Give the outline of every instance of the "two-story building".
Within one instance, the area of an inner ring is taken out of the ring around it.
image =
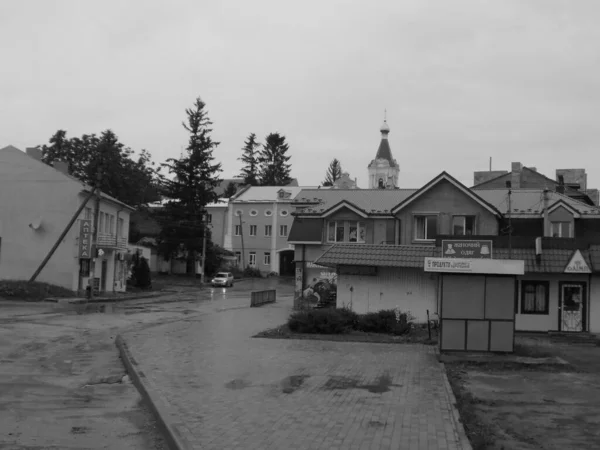
[[[89,196],[91,188],[68,174],[68,168],[65,163],[56,162],[53,167],[41,162],[41,152],[34,148],[27,149],[27,153],[11,146],[0,149],[0,279],[29,280],[56,242],[78,209]],[[38,277],[38,281],[48,282],[76,291],[84,290],[88,285],[90,274],[90,260],[94,243],[101,251],[95,263],[94,286],[102,292],[126,291],[127,268],[126,257],[130,214],[133,208],[107,195],[101,194],[97,243],[92,242],[91,235],[94,218],[93,210],[94,202],[90,200]]]

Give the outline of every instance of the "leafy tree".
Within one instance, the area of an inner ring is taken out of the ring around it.
[[[290,172],[292,167],[288,162],[291,157],[286,154],[290,146],[286,143],[285,137],[277,133],[270,133],[267,137],[258,157],[259,167],[259,174],[260,184],[264,186],[285,186],[291,182]]]
[[[193,108],[186,109],[187,120],[182,124],[189,134],[189,139],[186,154],[179,159],[170,158],[163,165],[173,177],[169,179],[163,178],[165,196],[170,199],[157,214],[161,229],[158,239],[158,251],[168,259],[182,252],[186,256],[188,273],[193,274],[197,256],[202,250],[202,241],[204,234],[210,241],[210,232],[203,219],[206,205],[216,201],[218,197],[214,190],[220,181],[218,175],[221,171],[221,163],[214,163],[213,151],[220,144],[211,139],[212,123],[208,117],[204,102],[198,97],[195,101]]]
[[[58,130],[49,140],[49,145],[38,146],[42,152],[42,161],[51,165],[56,161],[63,161],[68,164],[70,174],[81,181],[89,185],[95,185],[99,158],[102,158],[103,166],[102,180],[100,187],[103,192],[131,206],[138,207],[158,199],[157,190],[157,180],[158,172],[155,168],[151,156],[146,150],[142,150],[136,160],[132,150],[120,142],[114,132],[108,129],[99,135],[93,134],[85,134],[81,137],[67,138],[66,130]]]
[[[250,133],[247,139],[244,143],[244,147],[242,149],[242,156],[238,160],[242,161],[244,165],[242,167],[240,175],[243,179],[243,184],[247,185],[256,186],[258,185],[257,169],[258,169],[258,149],[261,145],[257,142],[255,133]]]
[[[325,179],[322,184],[324,186],[333,186],[336,180],[340,179],[342,175],[342,170],[340,161],[334,158],[329,165],[327,170]]]
[[[229,182],[227,186],[222,195],[222,198],[229,198],[236,194],[238,185],[237,184],[233,182]]]

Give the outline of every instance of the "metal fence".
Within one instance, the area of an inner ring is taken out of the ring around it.
[[[255,307],[260,306],[264,304],[270,303],[274,303],[276,300],[276,290],[265,290],[263,291],[255,291],[251,292],[251,307]]]

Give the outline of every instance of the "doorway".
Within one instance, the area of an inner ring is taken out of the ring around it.
[[[559,282],[559,330],[566,332],[583,332],[586,328],[585,324],[586,318],[586,283],[582,282]]]
[[[284,250],[279,252],[280,263],[279,266],[279,272],[280,276],[294,276],[295,272],[294,254],[294,250],[290,249],[291,250]]]
[[[106,260],[102,260],[101,275],[101,288],[102,292],[106,292],[107,281],[108,265],[108,261]]]

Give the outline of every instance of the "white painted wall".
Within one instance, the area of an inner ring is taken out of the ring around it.
[[[427,320],[426,310],[429,310],[430,314],[437,313],[437,305],[438,275],[426,273],[421,269],[413,268],[378,268],[378,276],[357,276],[339,275],[338,280],[338,286],[337,307],[347,306],[351,304],[353,310],[360,314],[386,309],[393,309],[397,307],[403,312],[409,312],[415,317],[415,321],[421,323]],[[353,292],[349,289],[353,287]]]

